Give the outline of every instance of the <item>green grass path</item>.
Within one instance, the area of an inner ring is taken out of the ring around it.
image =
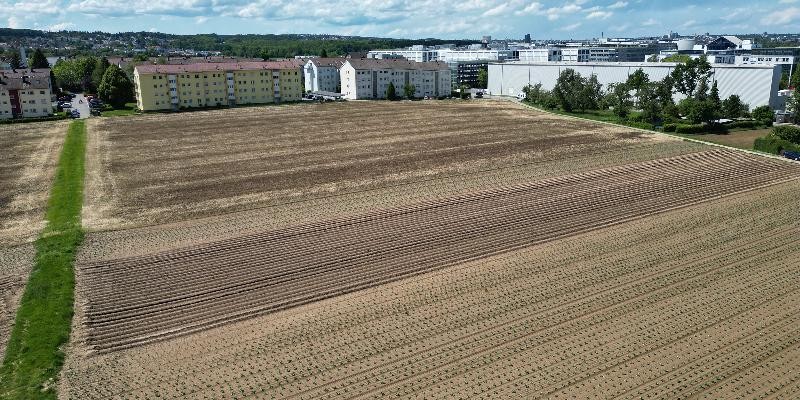
[[[65,140],[51,191],[47,209],[47,225],[36,242],[37,253],[34,266],[22,297],[0,373],[0,399],[56,399],[56,380],[64,359],[63,347],[69,339],[73,314],[74,282],[73,262],[76,251],[83,239],[80,216],[82,204],[86,137],[84,121],[73,121],[70,126]]]

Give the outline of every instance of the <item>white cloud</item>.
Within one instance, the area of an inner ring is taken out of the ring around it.
[[[608,6],[609,9],[618,9],[625,8],[628,4],[628,2],[626,1],[618,1]]]
[[[198,24],[203,24],[208,21],[208,17],[203,16],[199,16],[195,18],[195,23]]]
[[[645,26],[654,26],[660,24],[654,18],[650,18],[643,22],[642,21],[642,25]]]
[[[792,4],[797,2],[799,0],[780,0],[779,3],[782,4]]]
[[[612,12],[604,11],[594,11],[589,13],[586,17],[588,19],[607,19],[613,15],[613,13]]]
[[[543,12],[543,5],[538,2],[532,2],[521,10],[516,11],[516,15],[528,15],[537,14],[541,15]]]
[[[21,28],[20,20],[16,17],[12,16],[7,19],[8,27],[14,29]]]
[[[574,30],[578,28],[583,24],[579,22],[578,23],[570,24],[559,29],[562,31],[570,31]]]
[[[800,21],[800,8],[794,7],[789,8],[773,12],[765,16],[762,20],[762,24],[767,25],[767,24],[786,25],[791,23],[798,24],[798,21]]]
[[[46,30],[54,32],[74,29],[77,26],[73,23],[69,22],[62,22],[60,23],[54,24],[47,27]]]

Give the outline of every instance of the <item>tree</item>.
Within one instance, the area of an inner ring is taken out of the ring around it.
[[[488,70],[485,68],[481,68],[478,70],[477,83],[477,87],[479,88],[486,89],[488,84]]]
[[[644,87],[650,83],[649,77],[640,67],[630,75],[626,81],[627,86],[634,91],[636,99],[636,105],[641,109],[640,100],[641,96],[641,92],[644,88]]]
[[[98,89],[98,94],[101,99],[110,104],[116,108],[120,108],[133,99],[133,85],[125,73],[118,66],[112,65],[107,68],[103,76],[101,83]]]
[[[48,61],[41,49],[37,48],[33,53],[30,60],[29,64],[30,68],[36,69],[45,68],[49,68],[50,66]]]
[[[666,62],[670,62],[685,63],[691,60],[691,57],[687,55],[683,54],[676,54],[666,57],[661,61]]]
[[[690,59],[687,61],[676,65],[671,74],[675,90],[689,97],[693,96],[698,89],[700,84],[705,83],[707,88],[707,81],[712,73],[711,67],[704,55],[697,59]]]
[[[789,87],[794,88],[800,87],[800,64],[796,64],[798,65],[795,65],[789,83]]]
[[[642,112],[642,117],[646,122],[654,123],[662,119],[662,114],[663,108],[662,103],[659,98],[657,87],[659,86],[654,83],[646,83],[639,91],[639,107]]]
[[[712,106],[717,110],[721,110],[722,105],[719,93],[717,82],[715,79],[712,84],[712,85],[708,100],[710,101]]]
[[[649,62],[658,62],[658,55],[654,54],[650,56],[649,56],[646,61]]]
[[[19,53],[15,51],[12,51],[9,61],[10,65],[12,69],[17,69],[21,68],[21,59]]]
[[[625,118],[629,115],[630,111],[633,106],[633,102],[631,99],[630,90],[626,83],[613,83],[609,85],[605,101],[607,105],[611,107],[615,115],[621,118]]]
[[[387,88],[386,95],[386,99],[389,100],[395,100],[396,98],[396,89],[392,82],[390,82]]]
[[[105,72],[110,65],[109,60],[105,57],[96,60],[96,64],[93,70],[92,75],[91,81],[93,86],[97,88],[99,87],[103,76]]]
[[[691,123],[696,124],[704,122],[708,122],[714,119],[714,110],[709,101],[704,100],[700,100],[690,97],[682,100],[678,105],[680,111]]]
[[[761,122],[769,126],[774,122],[774,110],[770,107],[765,105],[765,106],[756,107],[751,114],[753,118],[757,121]]]
[[[326,49],[323,48],[320,53],[319,57],[323,58],[327,58],[328,57],[328,53],[327,53]]]
[[[738,95],[732,95],[722,101],[722,114],[724,118],[728,118],[733,119],[742,117],[747,114],[749,107],[743,103]]]
[[[779,82],[779,90],[783,90],[788,88],[789,86],[789,82],[790,78],[788,73],[787,71],[783,71]]]
[[[787,98],[786,103],[786,111],[792,112],[791,121],[792,123],[796,124],[800,123],[800,87],[795,87],[791,95]]]
[[[580,106],[579,101],[584,84],[583,79],[580,74],[571,68],[568,68],[560,73],[553,91],[553,93],[561,109],[567,112],[571,112]]]
[[[599,109],[599,104],[602,98],[602,86],[599,82],[596,75],[592,74],[588,79],[583,79],[579,97],[578,98],[577,106],[579,110],[594,110]]]
[[[404,94],[406,98],[410,99],[414,98],[415,92],[416,92],[416,88],[415,86],[410,84],[406,84],[404,87]]]

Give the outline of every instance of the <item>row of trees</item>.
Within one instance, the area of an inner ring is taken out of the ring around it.
[[[67,60],[60,60],[52,67],[57,87],[66,90],[76,92],[96,92],[102,100],[116,107],[120,107],[133,100],[133,85],[130,78],[125,72],[115,65],[111,65],[105,57],[81,57]]]
[[[553,91],[542,90],[541,84],[525,87],[524,92],[528,101],[550,109],[558,108],[567,112],[583,112],[593,110],[611,110],[620,119],[651,124],[683,122],[682,117],[694,124],[713,124],[721,118],[738,118],[750,116],[749,106],[743,103],[737,94],[721,100],[716,82],[712,78],[712,68],[705,58],[687,60],[683,63],[677,65],[670,75],[659,81],[652,81],[642,69],[635,70],[625,82],[609,84],[605,92],[594,74],[586,78],[570,68],[561,72]],[[766,106],[753,110],[753,117],[765,123],[773,119],[772,110]],[[677,93],[684,98],[675,104],[674,97]]]

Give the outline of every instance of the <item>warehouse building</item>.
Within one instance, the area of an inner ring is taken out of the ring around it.
[[[584,76],[596,75],[599,81],[605,88],[610,83],[625,82],[630,74],[641,68],[653,80],[660,80],[672,72],[677,63],[529,63],[518,62],[514,63],[490,63],[488,68],[489,76],[488,90],[495,95],[517,96],[525,86],[541,83],[544,90],[552,90],[561,72],[566,69],[572,69]],[[778,96],[781,67],[776,65],[744,65],[712,64],[713,78],[717,82],[721,98],[736,94],[752,108],[764,105],[768,105],[776,109],[781,108],[783,103]]]
[[[343,58],[314,58],[308,60],[304,67],[305,91],[310,92],[324,91],[331,92],[339,92],[340,88],[340,78],[339,69],[346,59]]]
[[[16,70],[0,70],[0,119],[40,117],[53,115],[53,99],[49,69],[20,69]]]
[[[403,59],[368,59],[347,59],[340,70],[340,79],[344,98],[353,100],[360,99],[385,99],[389,83],[393,83],[398,96],[402,96],[406,85],[414,85],[416,98],[428,96],[433,97],[449,96],[451,92],[451,70],[445,62],[416,62]]]
[[[134,82],[138,108],[144,111],[165,110],[175,110],[187,108],[275,103],[300,100],[302,95],[301,64],[294,60],[286,61],[223,63],[203,63],[179,65],[140,65],[134,69]]]

